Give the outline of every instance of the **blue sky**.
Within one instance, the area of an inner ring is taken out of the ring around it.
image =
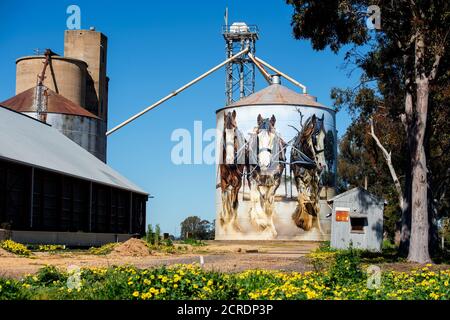
[[[1,0],[0,41],[0,102],[12,96],[15,91],[15,61],[18,57],[33,54],[35,48],[49,48],[62,55],[64,32],[67,18],[66,9],[71,3],[81,7],[81,28],[86,29],[92,26],[108,36],[109,112],[109,129],[222,61],[225,57],[224,44],[221,32],[225,7],[229,7],[229,22],[240,21],[258,25],[261,34],[256,49],[257,55],[306,85],[309,93],[318,97],[319,102],[331,106],[330,88],[353,86],[357,84],[356,73],[349,79],[347,70],[342,70],[343,54],[335,55],[328,50],[315,52],[308,41],[298,41],[293,38],[290,23],[292,8],[282,0],[262,1],[251,0],[157,1],[11,1]],[[156,197],[148,202],[148,222],[154,225],[159,223],[163,231],[178,234],[180,222],[189,215],[197,215],[209,220],[215,219],[215,170],[213,165],[172,165],[170,157],[171,150],[175,143],[170,140],[171,134],[176,128],[185,128],[193,132],[194,121],[202,120],[204,130],[215,126],[215,110],[222,107],[225,101],[224,88],[224,68],[115,133],[108,138],[108,164]],[[344,110],[337,114],[337,128],[340,136],[350,123],[350,117]],[[257,91],[265,86],[264,79],[257,77]],[[285,81],[285,85],[298,91]]]

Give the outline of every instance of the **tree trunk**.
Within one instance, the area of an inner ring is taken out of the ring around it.
[[[424,146],[424,140],[426,127],[428,107],[429,81],[422,71],[416,75],[416,90],[417,94],[416,101],[416,109],[415,118],[412,124],[411,155],[412,183],[411,206],[411,228],[410,245],[408,257],[408,261],[422,263],[430,262],[429,247],[428,197],[426,156]],[[423,56],[424,44],[423,37],[418,37],[416,47],[416,67],[418,62]]]
[[[409,253],[411,226],[411,185],[410,166],[408,165],[406,172],[404,192],[403,197],[403,201],[401,221],[401,229],[399,251],[399,255],[403,257],[407,257]]]

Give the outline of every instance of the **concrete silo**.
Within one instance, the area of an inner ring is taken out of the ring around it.
[[[43,84],[48,88],[81,106],[85,106],[87,63],[80,60],[58,56],[52,56]],[[37,76],[42,72],[45,55],[32,56],[22,57],[16,60],[16,95],[37,85]]]
[[[335,195],[334,187],[336,168],[336,145],[335,110],[317,102],[316,98],[307,94],[297,93],[281,85],[276,75],[271,85],[223,108],[216,111],[218,136],[218,163],[216,173],[216,240],[268,240],[273,239],[288,240],[327,240],[330,236],[330,218],[326,216],[332,211],[325,201]],[[230,158],[232,162],[227,162],[223,153],[229,154],[226,148],[235,143],[234,150],[242,149],[242,143],[246,145],[245,164],[252,162],[251,150],[271,152],[271,162],[279,161],[277,168],[283,167],[281,171],[272,171],[272,176],[257,173],[259,160],[258,154],[253,159],[256,166],[238,166],[239,156],[237,152]],[[297,178],[292,167],[296,164],[306,162],[293,159],[293,149],[301,149],[299,142],[304,135],[308,137],[305,141],[305,147],[309,143],[314,150],[314,156],[305,156],[306,151],[300,153],[313,162],[309,167],[305,166],[296,172],[311,172],[309,180],[302,176],[301,191],[297,190]],[[262,140],[256,133],[258,128],[264,128],[264,119],[273,126],[276,133],[269,141],[267,146],[260,145]],[[270,187],[270,181],[278,174],[282,174],[271,201],[264,192],[257,191]],[[234,171],[239,180],[239,172],[242,184],[239,189],[237,199],[233,199],[233,188],[230,176]],[[303,207],[304,214],[309,213],[304,219],[313,219],[314,223],[310,225],[298,223],[298,217]],[[235,127],[235,140],[227,139],[226,134],[234,134],[229,129]],[[284,147],[284,158],[272,156],[276,152],[280,153]],[[315,202],[317,217],[309,209]],[[282,141],[277,148],[274,141]],[[307,132],[311,123],[312,133]],[[256,184],[252,192],[252,183]],[[255,206],[259,208],[259,213],[255,210]]]
[[[64,57],[57,55],[47,48],[45,55],[30,56],[19,58],[16,62],[16,96],[4,101],[3,105],[17,111],[25,113],[49,124],[90,152],[104,162],[106,162],[107,141],[106,136],[108,109],[108,78],[106,74],[107,52],[107,40],[106,36],[92,28],[91,30],[69,30],[65,31],[64,50]]]

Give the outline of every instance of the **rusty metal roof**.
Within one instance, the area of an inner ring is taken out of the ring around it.
[[[98,117],[77,104],[68,99],[61,95],[47,88],[48,97],[47,110],[48,113],[55,113],[72,115],[81,116],[100,119]],[[36,86],[22,92],[13,97],[2,102],[0,104],[5,106],[13,110],[20,112],[36,112],[35,108],[33,107],[33,103],[35,91]]]
[[[316,101],[315,97],[311,96],[307,94],[301,94],[294,91],[286,87],[279,84],[272,84],[267,87],[248,96],[240,100],[233,103],[226,108],[233,107],[253,105],[296,105],[316,107],[331,109],[333,109],[321,104]]]

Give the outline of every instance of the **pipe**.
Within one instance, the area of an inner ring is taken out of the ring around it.
[[[257,57],[255,57],[256,60],[268,68],[282,76],[294,84],[302,89],[304,94],[308,93],[307,92],[307,90],[306,86],[305,86],[289,76],[284,73],[280,71],[263,60]]]
[[[107,136],[131,122],[164,102],[175,96],[179,93],[206,77],[223,66],[234,60],[240,56],[248,52],[250,48],[246,48],[233,56],[227,59],[218,65],[214,67],[198,77],[176,90],[145,109],[131,117],[125,121],[110,130],[106,133],[106,137]]]
[[[248,53],[248,55],[249,57],[256,66],[261,73],[269,84],[271,84],[271,77],[270,75],[260,64],[251,53]]]

